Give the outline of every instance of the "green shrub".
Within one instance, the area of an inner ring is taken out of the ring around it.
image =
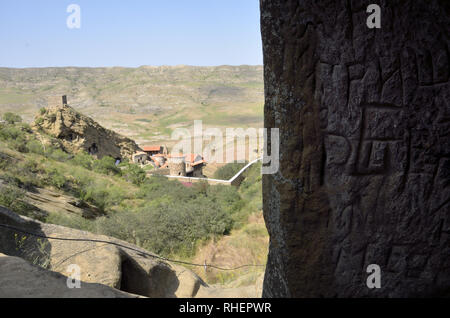
[[[107,195],[105,199],[105,206],[106,208],[110,208],[119,205],[128,198],[128,193],[121,186],[117,185],[104,185],[104,189],[106,190]]]
[[[145,165],[142,169],[145,171],[150,171],[155,169],[155,167],[153,165],[149,164],[150,165]]]
[[[174,180],[170,180],[165,177],[161,176],[153,176],[146,179],[144,183],[139,187],[139,191],[136,193],[136,197],[148,201],[152,201],[167,196],[181,202],[190,200],[195,199],[198,194],[193,187],[188,189],[179,182]]]
[[[22,121],[22,120],[21,116],[18,115],[11,112],[8,112],[4,114],[2,118],[3,118],[4,122],[5,121],[9,124],[14,124]]]
[[[188,256],[195,254],[197,242],[205,241],[213,237],[223,235],[229,232],[232,227],[232,220],[230,216],[207,198],[203,197],[187,202],[173,201],[156,204],[150,204],[136,211],[120,211],[109,217],[104,217],[97,220],[97,228],[99,232],[125,240],[162,255],[181,254]]]
[[[96,221],[98,232],[125,240],[166,256],[174,254],[190,256],[194,253],[198,243],[220,235],[228,234],[233,227],[233,215],[239,212],[244,205],[236,188],[223,186],[210,186],[206,183],[199,183],[187,188],[177,181],[171,181],[163,177],[153,177],[145,179],[135,196],[142,203],[135,208],[123,206],[121,210],[111,214]],[[107,188],[108,193],[112,193],[113,189]],[[120,193],[112,196],[118,197]]]
[[[28,151],[28,149],[26,145],[26,140],[19,138],[17,139],[11,140],[8,142],[8,146],[13,149],[23,153],[27,153]]]
[[[97,177],[84,169],[80,168],[69,172],[73,177],[73,185],[72,183],[70,193],[83,201],[90,203],[94,205],[103,211],[110,211],[115,207],[119,205],[125,200],[129,199],[127,191],[121,186],[112,184],[107,180]]]
[[[18,127],[11,125],[7,125],[9,126],[5,126],[0,129],[0,138],[7,141],[7,140],[11,140],[18,139],[18,138],[25,139],[25,133]]]
[[[27,203],[23,201],[25,192],[21,189],[17,187],[9,185],[0,185],[0,205],[5,207],[19,214],[28,216],[35,209]]]
[[[76,154],[72,160],[72,161],[74,164],[82,167],[89,170],[92,170],[94,160],[93,157],[86,152],[81,152],[77,154]]]
[[[29,152],[26,146],[27,140],[27,128],[28,127],[24,126],[7,125],[0,128],[0,139],[5,140],[10,148],[22,152]]]
[[[37,140],[33,139],[33,140],[28,141],[26,145],[28,152],[35,153],[35,154],[44,155],[45,153],[42,143]]]
[[[174,255],[190,257],[194,254],[199,243],[228,233],[234,228],[246,223],[249,215],[261,211],[261,175],[257,165],[250,167],[246,179],[239,188],[219,185],[211,186],[205,182],[196,183],[191,187],[187,187],[177,181],[155,176],[147,178],[145,170],[133,164],[123,163],[118,167],[113,158],[107,156],[98,161],[84,151],[73,156],[55,147],[43,147],[39,141],[26,133],[27,128],[21,125],[5,125],[0,128],[0,138],[9,143],[22,142],[29,154],[22,156],[25,160],[12,163],[1,162],[0,174],[7,182],[16,185],[15,190],[19,188],[28,189],[35,187],[52,186],[74,196],[82,201],[94,205],[105,212],[106,216],[93,221],[76,216],[72,217],[63,215],[53,214],[46,216],[48,222],[113,236],[125,240],[166,256]],[[20,197],[20,193],[6,192],[0,200],[13,209],[26,214],[28,207],[20,206],[21,200],[11,200]],[[214,177],[228,180],[246,164],[230,164],[223,167]],[[254,232],[258,234],[256,230],[249,229],[249,235]],[[39,157],[40,161],[32,160]],[[109,176],[100,176],[99,173]]]
[[[54,167],[52,167],[46,169],[47,179],[47,183],[59,189],[63,189],[65,187],[66,183],[66,179],[63,173],[58,169]]]
[[[32,134],[33,132],[33,131],[31,127],[28,123],[23,123],[19,124],[20,129],[24,132],[28,134]]]
[[[110,175],[119,175],[121,174],[121,170],[115,165],[116,160],[114,158],[107,156],[106,156],[99,160],[95,160],[93,163],[93,170],[100,173]]]
[[[262,180],[261,167],[262,166],[261,162],[257,162],[247,169],[246,176],[245,180],[241,183],[240,188],[241,191],[245,191],[245,190],[253,185],[257,184],[261,184]]]
[[[104,211],[106,207],[109,195],[108,191],[105,189],[99,188],[94,184],[88,184],[90,185],[86,185],[82,190],[81,188],[80,198],[85,201],[95,205],[96,206],[101,210]]]
[[[242,199],[243,205],[233,216],[235,223],[235,228],[240,228],[244,224],[246,224],[249,216],[254,213],[261,213],[262,209],[262,186],[261,163],[259,162],[251,166],[246,172],[246,177],[239,187],[239,193]]]
[[[71,155],[58,148],[55,149],[49,148],[48,152],[47,150],[47,155],[48,157],[57,161],[64,162],[70,159],[71,157]]]
[[[224,166],[219,168],[218,168],[214,174],[214,178],[217,179],[224,180],[228,180],[238,173],[242,168],[244,168],[247,163],[229,163]]]
[[[208,192],[208,197],[212,200],[220,205],[223,210],[228,212],[229,214],[233,214],[239,211],[244,205],[244,203],[241,198],[236,187],[227,186],[221,185],[218,185],[209,187]]]
[[[40,166],[38,162],[37,161],[33,159],[30,159],[26,161],[20,163],[19,166],[20,167],[28,172],[35,174],[36,174],[42,171]]]
[[[68,215],[60,213],[50,213],[45,219],[45,223],[55,224],[76,229],[93,232],[95,231],[95,223],[80,216],[76,215]]]
[[[127,163],[121,165],[122,169],[122,174],[127,181],[131,182],[136,185],[140,185],[144,182],[146,178],[146,174],[145,170],[134,164]]]
[[[27,189],[31,189],[35,186],[43,186],[43,184],[39,173],[41,172],[39,166],[37,162],[33,160],[27,160],[29,161],[19,162],[8,166],[7,170],[4,171],[2,176],[8,184],[11,184],[21,188]]]

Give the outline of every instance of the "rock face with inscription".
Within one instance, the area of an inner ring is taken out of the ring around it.
[[[365,11],[373,1],[261,0],[261,21],[265,67],[265,128],[280,128],[280,168],[277,173],[263,177],[264,214],[270,237],[270,248],[263,293],[265,297],[373,297],[450,296],[450,291],[450,124],[449,43],[450,7],[448,2],[435,0],[379,1],[381,12],[381,29],[369,29],[366,22],[370,14]],[[378,264],[381,270],[381,288],[367,288],[367,269],[370,264]]]

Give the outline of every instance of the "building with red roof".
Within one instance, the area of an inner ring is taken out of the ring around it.
[[[151,156],[159,154],[162,154],[163,152],[163,146],[145,146],[141,147],[143,151],[147,153],[150,157]]]

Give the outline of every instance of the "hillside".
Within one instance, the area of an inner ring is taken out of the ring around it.
[[[68,94],[68,104],[78,113],[88,116],[103,126],[134,140],[139,144],[163,142],[170,147],[169,135],[175,127],[191,127],[194,120],[203,119],[203,127],[261,127],[263,120],[263,86],[261,66],[180,67],[94,68],[0,69],[0,115],[11,111],[21,116],[25,123],[0,123],[0,204],[20,214],[30,216],[42,221],[115,237],[162,255],[202,263],[205,259],[212,264],[235,267],[247,264],[265,264],[267,252],[267,232],[262,221],[261,204],[261,181],[257,166],[249,172],[250,176],[240,189],[200,184],[189,189],[178,182],[157,178],[144,179],[146,173],[135,165],[124,164],[118,170],[108,156],[99,161],[82,152],[74,156],[72,147],[61,147],[61,141],[47,135],[54,133],[52,112],[45,110],[48,96]],[[206,273],[198,272],[207,283],[242,286],[255,284],[261,277],[264,267],[250,267],[237,271],[224,273],[213,270]],[[208,164],[206,174],[212,176],[221,164]],[[62,137],[70,135],[73,144],[73,131],[68,135],[58,131],[55,135]],[[42,128],[32,130],[29,124],[35,122]],[[49,138],[50,143],[42,143]],[[223,171],[234,170],[227,167]]]
[[[225,127],[261,127],[263,120],[263,66],[230,66],[202,67],[186,66],[162,67],[143,66],[138,68],[77,68],[73,67],[20,69],[0,68],[0,113],[12,111],[21,115],[26,122],[31,122],[39,108],[47,106],[46,97],[53,95],[68,95],[68,103],[77,110],[91,117],[102,125],[135,140],[139,143],[166,141],[175,127],[191,127],[194,120],[203,120],[204,126]]]
[[[71,148],[61,149],[60,144],[43,130],[36,132],[27,123],[22,123],[18,115],[6,114],[0,124],[0,205],[22,215],[31,217],[40,221],[118,238],[163,256],[196,261],[205,259],[212,264],[234,267],[251,264],[264,265],[267,253],[267,232],[262,221],[262,206],[260,165],[251,166],[240,188],[202,183],[186,186],[177,181],[155,176],[147,178],[145,171],[136,165],[125,162],[116,167],[114,158],[107,156],[99,159],[84,152],[67,153]],[[209,272],[204,278],[207,283],[230,284],[239,277],[247,275],[243,282],[238,282],[236,287],[258,283],[263,272],[262,265],[232,272],[231,276],[225,273],[215,271]],[[233,167],[224,166],[219,172],[234,171]],[[243,257],[235,258],[237,252]]]

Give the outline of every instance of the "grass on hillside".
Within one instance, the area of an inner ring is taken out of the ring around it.
[[[119,167],[114,166],[114,159],[107,157],[97,160],[85,153],[71,155],[57,148],[43,145],[36,138],[29,126],[12,116],[11,123],[0,125],[0,178],[4,184],[0,187],[0,203],[20,214],[38,218],[42,221],[115,237],[132,243],[163,256],[193,260],[212,244],[221,244],[223,253],[231,258],[219,266],[231,265],[236,262],[265,263],[267,236],[263,223],[247,221],[260,218],[262,206],[260,165],[254,165],[249,169],[247,177],[239,189],[221,185],[211,186],[206,183],[199,183],[187,188],[179,182],[162,177],[146,178],[144,170],[135,165],[124,163]],[[102,210],[106,215],[93,220],[87,220],[80,216],[55,213],[43,214],[33,210],[22,200],[24,191],[31,191],[36,187],[50,189],[54,191],[69,194]],[[211,282],[226,283],[242,273],[227,274],[218,272],[209,274],[206,279]],[[238,251],[245,258],[234,258],[232,250]],[[223,262],[219,257],[216,262]]]
[[[267,260],[269,237],[262,217],[262,213],[258,212],[251,215],[247,220],[245,225],[238,229],[232,230],[229,236],[222,237],[218,240],[213,240],[201,247],[199,249],[192,261],[202,264],[206,261],[207,264],[213,264],[225,268],[237,268],[243,266],[247,266],[233,271],[223,271],[213,268],[208,268],[206,271],[201,268],[192,268],[199,276],[209,284],[233,285],[233,287],[237,287],[249,285],[253,285],[264,273]]]
[[[205,273],[204,269],[196,267],[191,268],[209,284],[217,284],[226,285],[229,287],[238,287],[254,284],[264,274],[265,266],[258,266],[265,265],[267,261],[269,238],[262,214],[262,188],[261,163],[259,162],[251,166],[246,173],[246,177],[239,188],[238,192],[244,204],[240,210],[233,215],[234,225],[229,235],[214,238],[200,247],[194,257],[187,259],[196,263],[203,264],[204,262],[226,268],[234,268],[246,265],[258,265],[246,267],[233,271],[221,271],[210,267]],[[226,165],[232,169],[236,169],[235,163]]]

